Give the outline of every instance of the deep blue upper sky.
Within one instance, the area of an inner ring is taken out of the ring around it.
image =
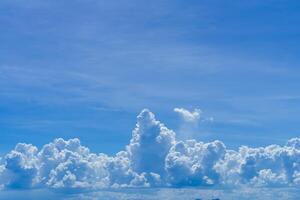
[[[199,128],[196,139],[207,141],[219,139],[229,146],[234,148],[243,144],[253,146],[263,145],[275,143],[282,144],[289,138],[300,135],[300,67],[299,55],[300,49],[300,2],[278,0],[254,1],[176,0],[155,0],[151,1],[137,0],[104,1],[100,0],[1,0],[0,5],[0,147],[2,153],[8,151],[18,142],[32,143],[39,146],[57,137],[69,138],[78,137],[87,146],[97,152],[114,153],[122,149],[128,142],[135,124],[136,116],[142,108],[147,107],[155,113],[158,119],[175,131],[180,127],[180,120],[173,110],[174,106],[189,109],[200,108],[205,116],[213,117],[214,121]]]

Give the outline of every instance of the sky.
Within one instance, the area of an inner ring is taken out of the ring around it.
[[[101,152],[112,155],[123,149],[130,139],[136,123],[136,117],[145,107],[155,113],[157,119],[176,132],[178,138],[198,140],[208,142],[218,139],[234,150],[243,145],[255,147],[273,144],[284,145],[288,139],[299,136],[300,132],[299,114],[300,110],[300,71],[299,64],[300,24],[299,1],[268,0],[263,1],[169,0],[152,1],[136,0],[103,1],[99,0],[59,0],[1,0],[0,5],[0,123],[1,132],[0,149],[1,154],[7,153],[19,142],[31,143],[39,147],[59,137],[66,139],[77,138],[94,152]],[[200,110],[199,119],[196,123],[187,122],[178,109],[185,109],[190,112]]]
[[[285,199],[298,199],[300,180],[300,126],[298,114],[300,110],[300,62],[298,57],[300,42],[300,2],[291,0],[239,1],[187,0],[121,0],[115,1],[93,0],[0,0],[0,198],[23,196],[54,195],[52,199],[66,199],[59,196],[81,194],[83,199],[86,192],[96,198],[102,195],[122,196],[126,199],[140,195],[150,199],[156,196],[166,196],[170,193],[189,195],[189,188],[202,194],[207,189],[211,189],[225,199],[239,198],[239,191],[247,191],[245,199],[255,196],[272,198],[268,192],[272,191]],[[133,190],[138,188],[149,188],[140,193]],[[106,193],[88,193],[102,190]],[[230,190],[235,191],[227,196]]]

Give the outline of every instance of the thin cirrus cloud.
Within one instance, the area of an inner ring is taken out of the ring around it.
[[[222,141],[214,141],[206,143],[194,140],[180,141],[176,139],[176,133],[168,128],[159,121],[155,119],[155,115],[146,108],[137,116],[137,123],[129,143],[124,149],[113,156],[93,153],[86,147],[82,146],[79,139],[66,140],[59,138],[45,145],[40,149],[30,144],[18,143],[15,148],[2,158],[0,168],[0,181],[3,189],[14,188],[49,188],[64,191],[92,190],[102,188],[145,187],[174,187],[201,186],[236,187],[246,185],[256,187],[300,187],[300,138],[290,139],[284,146],[272,145],[264,147],[254,148],[243,146],[236,150],[228,149]]]

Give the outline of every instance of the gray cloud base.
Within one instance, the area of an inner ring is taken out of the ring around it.
[[[273,145],[257,148],[241,147],[236,151],[228,149],[221,141],[215,141],[208,143],[199,142],[195,140],[176,141],[176,134],[160,122],[156,120],[154,114],[145,108],[138,116],[136,127],[133,131],[132,138],[124,150],[111,157],[105,154],[95,154],[90,152],[88,148],[81,145],[79,139],[64,140],[59,138],[39,149],[31,144],[18,143],[15,148],[1,159],[0,172],[0,182],[2,188],[48,188],[66,191],[90,190],[102,188],[147,187],[175,187],[200,186],[237,187],[247,185],[255,187],[281,187],[300,186],[300,138],[290,139],[285,146]]]

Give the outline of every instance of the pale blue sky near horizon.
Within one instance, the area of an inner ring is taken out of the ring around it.
[[[283,144],[290,138],[300,136],[300,121],[298,116],[300,111],[300,71],[299,64],[300,26],[300,1],[269,0],[265,1],[203,1],[163,0],[159,1],[129,0],[112,1],[92,0],[55,1],[51,0],[2,0],[0,4],[0,123],[1,132],[0,153],[8,152],[20,141],[40,146],[60,136],[66,139],[77,137],[94,152],[115,153],[123,148],[129,141],[138,113],[144,108],[148,108],[155,113],[158,119],[171,129],[178,131],[183,123],[173,109],[178,106],[190,110],[200,108],[203,112],[203,117],[214,117],[214,122],[201,124],[192,136],[198,140],[209,141],[218,139],[224,142],[228,147],[235,148],[242,145],[257,146],[272,144]]]

